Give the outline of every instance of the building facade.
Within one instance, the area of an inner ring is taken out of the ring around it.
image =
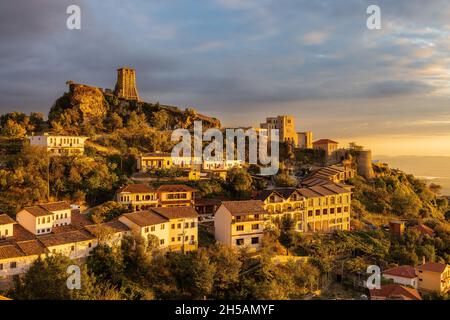
[[[298,147],[302,149],[313,149],[313,134],[311,131],[307,131],[305,132],[297,132]]]
[[[85,150],[85,142],[89,137],[75,136],[64,136],[45,134],[38,136],[29,136],[28,138],[31,146],[37,146],[46,148],[47,152],[51,155],[60,156],[76,156],[83,155]]]
[[[251,251],[258,251],[261,247],[263,234],[265,223],[265,216],[266,212],[261,201],[257,200],[250,200],[246,201],[224,201],[216,212],[214,217],[215,235],[216,240],[226,246],[234,248],[245,248]]]
[[[266,122],[260,124],[260,128],[263,129],[269,130],[269,134],[271,129],[275,129],[279,130],[279,137],[281,142],[287,142],[293,144],[294,146],[298,146],[298,136],[295,129],[295,117],[288,115],[281,115],[279,116],[266,118]]]

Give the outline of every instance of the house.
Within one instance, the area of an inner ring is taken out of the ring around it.
[[[16,222],[10,217],[6,214],[1,214],[0,217],[0,239],[4,239],[13,235],[13,226]]]
[[[403,221],[397,220],[393,220],[389,222],[389,229],[391,234],[394,235],[398,236],[402,236],[405,230],[405,222]]]
[[[370,299],[373,300],[422,300],[422,299],[418,291],[415,289],[400,285],[396,284],[391,284],[387,285],[383,285],[380,289],[373,289],[369,290],[370,294]]]
[[[130,184],[132,185],[127,185],[119,189],[116,193],[116,201],[123,205],[127,206],[131,210],[135,211],[146,210],[151,207],[155,207],[159,205],[158,196],[158,192],[146,184]]]
[[[194,163],[192,157],[172,157],[172,153],[153,152],[155,153],[148,153],[141,155],[137,156],[137,170],[140,172],[145,172],[151,170],[172,169],[170,168],[176,167],[184,169],[191,169]]]
[[[190,187],[185,185],[162,185],[155,189],[146,184],[130,184],[119,189],[116,193],[116,201],[134,211],[147,210],[153,207],[166,207],[189,206],[194,206],[194,201],[196,189]]]
[[[400,266],[388,269],[383,272],[383,276],[384,278],[392,280],[394,283],[414,287],[416,290],[418,287],[418,278],[415,271],[414,267],[408,265]]]
[[[430,262],[424,262],[416,268],[416,273],[418,276],[418,286],[419,290],[423,291],[434,292],[441,294],[447,293],[450,289],[450,265],[442,263]]]
[[[248,200],[246,201],[224,201],[216,212],[214,221],[215,231],[215,239],[224,245],[235,248],[244,247],[252,251],[256,251],[260,249],[262,241],[266,213],[262,201],[258,200]]]
[[[89,137],[77,136],[68,136],[52,135],[48,133],[43,134],[45,135],[36,136],[32,136],[28,137],[30,142],[30,146],[37,146],[46,148],[47,152],[51,155],[66,156],[70,156],[83,155],[85,150],[85,142]]]
[[[179,185],[173,184],[175,185],[161,185],[157,190],[158,198],[160,207],[171,207],[190,206],[194,206],[195,193],[197,190],[188,186],[184,185]]]
[[[411,229],[416,230],[423,236],[435,237],[435,233],[433,229],[425,225],[426,224],[419,223],[419,224]]]
[[[119,217],[119,221],[128,227],[133,233],[147,239],[145,240],[157,239],[160,248],[165,249],[184,252],[196,250],[198,246],[198,215],[193,207],[168,207],[166,208],[152,208],[146,211],[142,211],[125,214]]]
[[[17,221],[26,229],[36,235],[46,234],[52,232],[52,228],[65,225],[69,225],[71,222],[71,208],[69,204],[63,201],[61,202],[57,202],[37,205],[32,207],[27,207],[17,213]]]
[[[351,178],[355,177],[356,171],[348,166],[330,165],[332,166],[323,167],[313,170],[306,178],[301,181],[301,184],[308,187],[318,185],[322,185],[332,183],[338,183],[336,184],[342,183]]]

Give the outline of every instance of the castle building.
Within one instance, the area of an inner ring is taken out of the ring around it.
[[[66,156],[70,156],[83,155],[85,148],[85,142],[89,137],[77,136],[65,136],[53,135],[46,133],[44,135],[34,136],[29,136],[30,145],[44,147],[50,155]]]
[[[273,129],[279,129],[279,134],[280,142],[288,142],[296,146],[298,145],[298,138],[297,134],[295,130],[295,119],[293,116],[283,115],[278,115],[280,116],[266,118],[266,122],[260,124],[260,128],[268,130]]]
[[[335,141],[328,139],[320,139],[320,140],[313,142],[313,149],[318,150],[323,150],[325,154],[325,159],[327,164],[331,164],[339,162],[338,145],[339,143]]]
[[[307,131],[305,132],[297,132],[298,147],[302,149],[313,149],[313,134],[311,131]]]
[[[136,77],[135,70],[132,68],[122,67],[117,70],[117,81],[114,92],[117,97],[128,100],[136,101],[140,101],[136,84]]]

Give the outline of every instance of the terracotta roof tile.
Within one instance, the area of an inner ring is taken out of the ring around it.
[[[180,185],[174,184],[172,185],[162,185],[156,190],[159,192],[196,192],[197,190],[193,188],[186,185]]]
[[[32,240],[25,241],[17,242],[16,243],[17,245],[27,256],[44,254],[48,252],[48,250],[36,239]]]
[[[150,187],[149,185],[145,184],[131,184],[123,187],[118,190],[117,193],[156,193],[156,190]]]
[[[48,203],[44,204],[40,204],[39,206],[47,210],[52,212],[65,210],[69,210],[71,209],[70,205],[67,202],[63,201],[59,201],[61,202]]]
[[[12,224],[15,223],[15,219],[14,221],[9,215],[5,214],[0,214],[0,225]]]
[[[321,139],[319,140],[318,140],[312,143],[314,144],[312,145],[317,144],[338,144],[338,142],[328,139]]]
[[[5,241],[0,243],[0,259],[7,259],[12,258],[21,257],[25,255],[19,248],[12,243],[8,241]]]
[[[428,271],[433,272],[442,273],[448,265],[443,263],[430,262],[426,262],[426,263],[421,265],[416,268],[419,270]]]
[[[63,233],[43,235],[37,238],[47,247],[49,247],[61,245],[86,241],[93,240],[96,238],[90,235],[86,232],[78,231],[72,231]]]
[[[150,211],[138,211],[140,212],[127,213],[122,216],[127,218],[134,223],[141,227],[144,227],[163,223],[168,222],[168,220],[160,215]]]
[[[168,219],[173,219],[190,218],[194,218],[198,217],[198,214],[196,210],[192,207],[167,207],[163,208],[151,208],[151,212],[152,211]]]
[[[374,289],[370,290],[370,297],[379,297],[390,300],[422,300],[421,296],[417,290],[403,286],[395,284],[391,284],[389,285],[385,285],[380,288],[382,289]]]
[[[242,215],[261,214],[265,214],[266,212],[263,207],[263,203],[259,200],[247,200],[243,201],[226,201],[222,202],[222,205],[233,215]]]
[[[402,266],[388,269],[383,272],[383,274],[400,277],[406,278],[410,278],[411,279],[416,277],[416,275],[414,267],[406,265]]]

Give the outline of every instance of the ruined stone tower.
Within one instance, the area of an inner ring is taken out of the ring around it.
[[[374,178],[374,172],[372,166],[372,155],[371,150],[363,150],[358,152],[356,160],[357,160],[357,170],[358,174],[364,177],[368,180],[370,180]]]
[[[132,68],[123,67],[118,69],[117,80],[114,93],[120,98],[129,100],[140,101],[137,89],[136,83],[136,79],[135,70]]]

